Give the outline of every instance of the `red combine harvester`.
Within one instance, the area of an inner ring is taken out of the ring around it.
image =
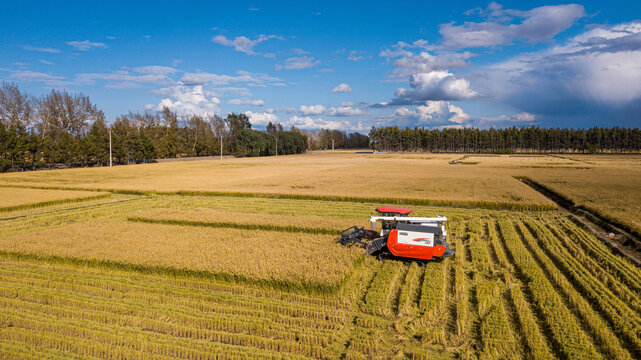
[[[341,237],[336,240],[343,245],[359,245],[366,249],[367,254],[376,256],[381,260],[388,258],[393,258],[423,261],[439,259],[454,255],[454,251],[448,248],[448,243],[446,242],[447,232],[445,228],[446,217],[439,216],[435,217],[407,217],[414,210],[394,207],[384,206],[376,209],[380,216],[370,216],[371,229],[354,226],[342,231]],[[382,229],[380,233],[375,230],[378,221],[382,221]]]

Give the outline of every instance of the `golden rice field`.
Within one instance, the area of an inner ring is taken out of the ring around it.
[[[0,187],[0,212],[12,211],[20,209],[29,208],[52,205],[59,203],[82,201],[95,198],[107,197],[111,194],[105,192],[99,193],[88,191],[67,191],[57,190],[35,189],[30,189],[11,187]]]
[[[420,176],[411,183],[423,185],[412,194],[396,189],[391,195],[377,179],[358,187],[358,179],[341,178],[334,188],[303,188],[313,183],[311,173],[300,173],[300,188],[287,190],[289,180],[275,168],[270,181],[283,181],[279,188],[268,191],[258,183],[264,160],[273,168],[275,159],[254,159],[256,176],[236,179],[246,187],[218,187],[231,179],[215,179],[219,170],[225,177],[251,174],[245,159],[183,164],[172,188],[163,180],[166,164],[114,168],[114,176],[98,186],[87,181],[93,169],[0,175],[0,183],[20,182],[23,186],[134,190],[147,192],[120,191],[70,202],[53,202],[37,207],[22,206],[0,213],[0,359],[9,359],[417,359],[641,359],[641,269],[607,247],[602,241],[549,206],[547,199],[511,176],[527,176],[543,183],[548,171],[579,173],[606,166],[550,157],[467,157],[471,165],[447,166],[447,156],[382,154],[368,167],[381,174],[381,163],[397,161],[399,170],[411,174],[422,160],[461,174],[448,177],[462,193],[454,194],[463,207],[433,206],[426,201],[412,205],[416,216],[447,215],[450,246],[456,250],[456,256],[422,265],[364,258],[362,249],[341,247],[333,242],[339,230],[353,224],[364,226],[380,202],[367,202],[373,198],[447,200],[445,184]],[[504,192],[494,183],[487,192],[463,186],[484,176],[508,184]],[[308,168],[330,166],[332,155],[310,154]],[[357,154],[333,154],[337,168],[353,161],[364,164]],[[19,188],[27,194],[21,206],[40,202],[39,189]],[[154,191],[175,191],[182,185],[189,190],[206,189],[206,193],[159,194]],[[214,177],[208,184],[189,179],[189,170],[197,176]],[[286,168],[298,162],[303,156],[281,157]],[[328,183],[336,170],[314,174]],[[78,190],[57,190],[76,198]],[[267,193],[271,196],[242,196],[249,192]],[[596,164],[605,160],[585,158]]]

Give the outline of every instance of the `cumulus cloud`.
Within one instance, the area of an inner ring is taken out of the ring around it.
[[[420,105],[413,109],[402,107],[395,110],[392,117],[399,119],[403,119],[407,123],[411,123],[416,126],[439,126],[456,124],[461,125],[470,119],[470,116],[464,112],[462,108],[451,104],[446,101],[427,101],[425,105]]]
[[[489,66],[480,73],[474,85],[485,93],[522,111],[544,117],[550,121],[554,118],[564,117],[573,121],[573,126],[586,126],[585,121],[599,120],[632,126],[639,126],[638,114],[641,107],[641,67],[638,60],[641,56],[641,21],[610,26],[604,26],[587,30],[563,44],[541,51],[522,54],[503,62]]]
[[[433,55],[425,51],[423,51],[416,55],[412,53],[406,54],[399,59],[395,60],[393,64],[396,68],[391,75],[392,78],[405,78],[411,75],[419,73],[428,73],[434,71],[446,71],[450,69],[454,69],[464,67],[470,64],[466,61],[476,55],[469,52],[457,53],[448,53]]]
[[[299,110],[302,115],[318,115],[322,114],[327,110],[325,106],[320,104],[318,105],[309,105],[311,106],[304,105],[300,106]]]
[[[92,42],[88,40],[83,40],[85,41],[70,41],[66,42],[66,44],[75,48],[78,50],[83,51],[87,51],[93,48],[105,48],[109,47],[105,44],[101,42]]]
[[[348,85],[344,83],[342,83],[333,88],[332,92],[335,93],[351,93],[352,91],[351,87]]]
[[[298,57],[293,57],[286,59],[284,65],[277,64],[276,67],[277,70],[283,69],[292,70],[298,70],[302,69],[311,68],[319,64],[320,64],[320,60],[315,60],[314,57],[306,56],[302,56]]]
[[[264,101],[260,99],[253,100],[249,99],[230,99],[227,103],[235,105],[245,105],[258,106],[262,106],[264,105]]]
[[[204,90],[202,86],[198,85],[191,87],[182,85],[178,85],[153,91],[152,93],[164,97],[156,107],[148,106],[157,110],[167,107],[171,110],[180,114],[190,115],[194,114],[199,115],[214,115],[220,113],[220,100],[211,93]]]
[[[523,40],[532,42],[550,39],[559,33],[567,29],[586,14],[583,5],[573,4],[549,6],[542,6],[526,11],[506,9],[495,3],[491,3],[486,11],[481,11],[481,15],[484,15],[487,21],[479,22],[466,22],[460,26],[450,23],[441,25],[439,31],[443,38],[442,45],[449,48],[465,48],[484,47],[508,44],[515,40]],[[512,23],[516,19],[521,19],[520,23]]]
[[[410,76],[410,89],[406,88],[400,88],[396,90],[394,99],[386,105],[403,105],[414,104],[430,100],[462,100],[471,99],[479,96],[475,91],[471,89],[468,80],[457,78],[451,73],[444,71],[433,71],[428,73],[419,73]]]
[[[267,35],[261,34],[257,38],[253,40],[245,36],[239,36],[234,38],[233,40],[229,39],[223,35],[218,35],[212,38],[212,42],[225,46],[232,47],[237,51],[244,53],[248,55],[255,55],[260,54],[254,51],[254,47],[260,43],[273,39],[282,39],[282,37],[275,35]]]
[[[307,129],[318,129],[322,128],[331,130],[346,129],[352,127],[347,122],[329,121],[324,120],[318,117],[314,118],[308,116],[302,117],[296,116],[292,116],[286,124],[294,126],[298,128]]]
[[[258,112],[247,111],[243,112],[249,117],[250,121],[253,125],[264,126],[270,122],[275,123],[279,121],[278,117],[274,114],[270,112]]]

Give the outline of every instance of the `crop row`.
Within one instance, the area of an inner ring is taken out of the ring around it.
[[[187,277],[176,283],[160,282],[158,277],[120,270],[112,272],[84,272],[76,266],[9,259],[5,255],[0,270],[0,338],[6,346],[13,344],[23,350],[33,346],[56,350],[71,354],[109,358],[213,358],[224,355],[234,358],[299,358],[303,357],[322,358],[329,356],[326,349],[335,343],[343,325],[348,323],[346,311],[340,309],[340,304],[307,295],[283,292],[283,299],[278,299],[277,290],[264,289],[266,296],[261,296],[261,288],[244,285],[232,285],[221,283],[221,290],[210,290],[201,287],[203,280],[195,277],[193,293],[188,287],[191,278]],[[24,267],[32,269],[21,276],[20,269]],[[359,284],[349,282],[344,291]],[[238,293],[229,290],[232,286],[238,289]],[[34,348],[34,354],[41,353]]]
[[[537,309],[543,316],[544,323],[554,342],[552,346],[566,358],[587,359],[598,359],[602,358],[587,334],[583,330],[579,321],[569,308],[566,300],[578,299],[576,297],[568,298],[563,298],[546,276],[546,272],[542,269],[523,243],[518,233],[508,219],[501,219],[499,222],[503,241],[507,252],[512,259],[516,269],[523,279],[528,281],[528,286]],[[538,258],[538,261],[545,265],[550,260]],[[546,269],[549,273],[551,267]]]
[[[587,270],[584,264],[571,255],[550,233],[543,230],[534,222],[528,223],[533,233],[522,223],[517,226],[523,238],[533,254],[540,259],[550,259],[551,261],[541,261],[547,272],[554,280],[575,310],[587,325],[586,327],[593,338],[608,354],[610,358],[630,358],[630,354],[621,349],[621,340],[625,341],[635,354],[641,355],[641,322],[638,314],[633,311]],[[602,319],[603,314],[613,327],[619,336],[614,335],[608,328],[607,323]],[[593,309],[588,301],[589,299],[597,310]]]

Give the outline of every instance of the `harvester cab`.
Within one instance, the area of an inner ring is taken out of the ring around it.
[[[379,259],[390,258],[410,259],[420,261],[434,260],[454,255],[454,251],[448,247],[446,240],[447,234],[445,227],[446,217],[439,216],[435,217],[408,217],[414,210],[394,207],[384,206],[376,209],[380,216],[370,216],[371,229],[354,226],[341,232],[341,237],[336,240],[343,245],[355,245],[363,247],[369,255],[377,256]],[[378,221],[382,222],[380,233],[376,230]]]

